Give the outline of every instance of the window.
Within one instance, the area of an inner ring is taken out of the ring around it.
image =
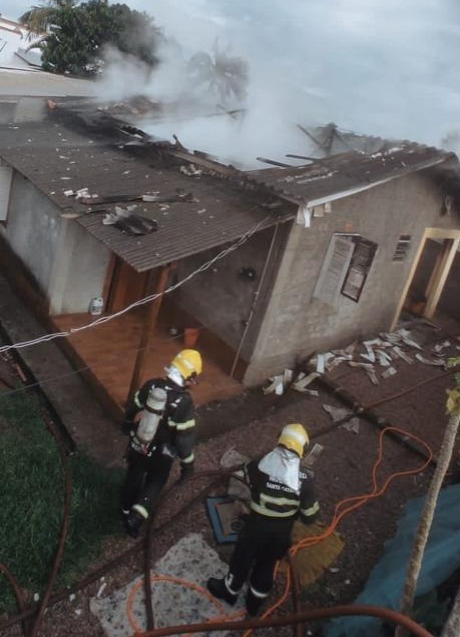
[[[378,245],[356,234],[333,234],[318,280],[313,296],[331,304],[335,304],[340,294],[358,302],[373,261]]]
[[[373,261],[378,244],[360,237],[354,239],[355,247],[347,273],[341,290],[341,294],[357,302],[358,302]]]
[[[392,260],[397,262],[401,262],[405,261],[411,246],[411,239],[412,239],[411,235],[404,234],[399,236],[395,251]]]
[[[12,168],[4,164],[2,164],[0,159],[0,223],[4,223],[6,221],[7,217],[11,186],[12,174]]]

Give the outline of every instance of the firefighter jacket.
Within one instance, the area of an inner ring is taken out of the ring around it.
[[[250,510],[257,517],[261,516],[266,520],[284,520],[292,525],[297,516],[303,523],[311,523],[316,517],[320,507],[315,495],[313,473],[302,470],[299,471],[299,490],[297,491],[263,472],[259,468],[259,459],[248,463],[245,467],[245,479],[250,489],[251,495]]]
[[[178,385],[168,378],[155,378],[146,382],[136,393],[133,399],[126,409],[124,429],[130,429],[130,448],[139,453],[149,456],[156,451],[179,458],[183,466],[191,466],[194,461],[194,455],[193,450],[195,442],[195,410],[192,398],[185,388]],[[144,408],[150,391],[154,387],[164,389],[167,395],[165,410],[153,439],[147,447],[141,445],[135,435],[136,429],[134,418],[138,412]]]

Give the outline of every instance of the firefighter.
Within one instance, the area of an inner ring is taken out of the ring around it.
[[[304,427],[300,424],[288,424],[282,430],[276,448],[259,460],[250,461],[244,468],[244,478],[250,489],[251,494],[250,511],[245,526],[239,536],[231,558],[227,575],[222,578],[210,578],[207,583],[208,590],[216,597],[234,605],[242,586],[249,577],[246,599],[246,608],[249,615],[255,616],[271,591],[276,562],[286,555],[291,543],[291,532],[294,521],[298,516],[305,523],[313,522],[320,508],[314,493],[312,474],[300,470],[300,462],[309,443],[309,437]]]
[[[198,378],[202,371],[202,360],[199,352],[192,349],[185,349],[178,353],[166,369],[166,378],[155,378],[147,381],[137,392],[127,406],[123,426],[123,433],[128,434],[130,438],[126,455],[127,471],[121,495],[122,516],[126,531],[133,539],[138,536],[140,527],[152,511],[158,499],[161,490],[167,481],[175,458],[179,457],[182,481],[193,473],[194,462],[195,424],[194,404],[188,389],[198,382]],[[137,423],[134,418],[141,411],[141,418]]]

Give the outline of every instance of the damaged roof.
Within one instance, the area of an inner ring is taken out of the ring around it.
[[[247,172],[247,178],[250,182],[268,189],[274,194],[301,205],[309,207],[352,194],[403,175],[429,168],[450,160],[458,161],[455,154],[430,147],[409,143],[409,144],[370,154],[354,151],[350,151],[333,156],[316,160],[309,165],[290,168],[271,168]]]
[[[60,207],[64,216],[75,217],[76,222],[136,270],[141,272],[236,240],[256,228],[260,230],[294,217],[296,212],[287,203],[277,209],[277,214],[263,207],[263,198],[257,202],[240,187],[201,171],[196,177],[184,175],[176,165],[166,168],[151,167],[146,159],[139,159],[126,151],[118,139],[118,148],[110,145],[106,137],[93,134],[89,138],[51,121],[47,120],[39,123],[1,127],[0,155]],[[102,221],[105,215],[114,211],[116,202],[104,203],[103,197],[116,198],[119,194],[120,198],[119,206],[125,207],[135,205],[135,213],[157,221],[159,230],[143,236],[129,236],[112,225],[103,225]],[[123,199],[156,193],[163,196],[188,195],[183,200],[161,204],[141,200],[125,203]],[[91,195],[98,195],[93,205],[85,205],[73,196],[65,196],[65,192],[84,189]]]

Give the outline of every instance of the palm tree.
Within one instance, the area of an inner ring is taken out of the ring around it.
[[[450,464],[455,443],[460,424],[460,372],[455,375],[456,387],[447,391],[448,397],[446,408],[449,418],[440,449],[435,470],[430,484],[421,515],[410,557],[404,585],[400,613],[410,616],[412,612],[417,582],[420,572],[424,553],[432,523],[439,493],[446,473]],[[407,632],[399,625],[395,632],[395,637],[402,637]],[[448,361],[449,366],[454,367],[460,365],[460,358],[453,358]],[[446,637],[450,635],[458,635],[458,631],[450,633],[444,633]],[[456,621],[458,627],[458,617],[452,616],[452,624]],[[457,602],[457,615],[459,604]]]
[[[194,84],[205,88],[218,97],[224,106],[241,104],[246,96],[246,91],[248,79],[248,70],[247,63],[242,59],[220,50],[215,43],[212,55],[204,52],[198,52],[191,57],[188,63],[188,73]]]
[[[47,32],[52,23],[57,11],[64,7],[73,7],[77,5],[79,0],[42,0],[39,5],[34,5],[27,11],[19,17],[19,22],[23,24],[29,29],[28,40],[37,35],[42,36],[40,40],[46,37]]]

